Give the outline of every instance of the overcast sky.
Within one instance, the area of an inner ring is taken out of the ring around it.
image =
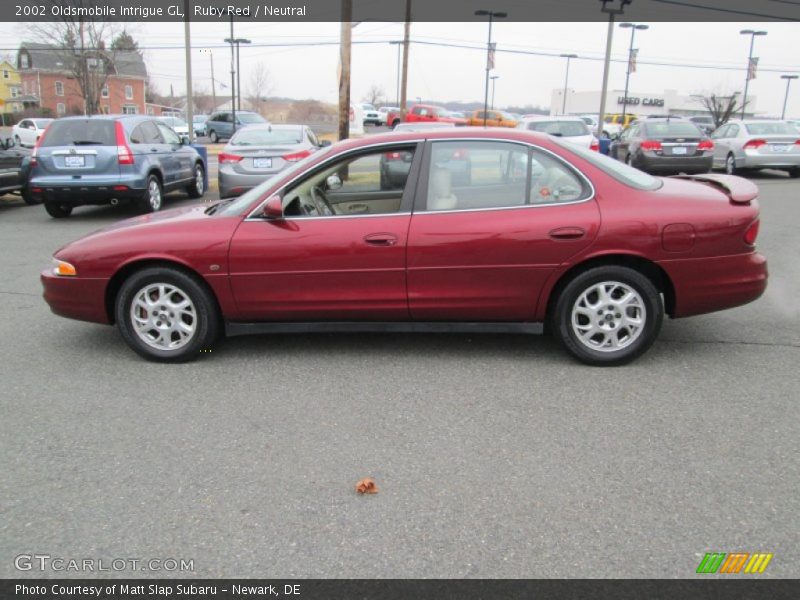
[[[750,37],[738,34],[741,29],[754,28],[769,31],[767,36],[756,38],[754,55],[760,57],[758,78],[750,83],[749,94],[758,97],[754,108],[760,113],[780,115],[786,82],[779,77],[783,73],[800,73],[800,23],[650,23],[650,29],[636,34],[639,68],[631,77],[630,94],[640,95],[674,89],[683,94],[742,91]],[[607,23],[509,23],[497,22],[492,35],[500,48],[548,53],[574,53],[586,58],[571,61],[569,88],[579,91],[600,90],[602,82],[602,59],[605,50]],[[241,47],[242,88],[247,93],[252,65],[262,60],[272,76],[274,95],[336,102],[338,49],[337,45],[309,47]],[[409,68],[409,97],[446,101],[478,101],[483,99],[485,51],[412,44]],[[549,107],[552,89],[564,86],[565,62],[563,58],[498,52],[496,62],[496,106],[536,104]],[[397,48],[387,41],[402,38],[403,24],[366,22],[354,27],[354,42],[380,42],[353,46],[352,71],[352,97],[360,101],[373,83],[382,86],[391,102],[395,101],[397,74]],[[161,93],[168,93],[172,83],[176,94],[184,92],[183,24],[172,23],[150,23],[145,26],[133,23],[130,28],[144,50],[149,73]],[[192,23],[193,71],[195,84],[210,91],[210,68],[208,55],[199,53],[200,47],[212,48],[216,80],[230,83],[230,53],[221,41],[231,33],[225,23]],[[252,39],[253,44],[339,41],[339,23],[236,23],[235,36]],[[478,23],[412,23],[411,39],[470,45],[486,45],[487,25]],[[612,57],[626,60],[630,30],[615,28]],[[26,24],[1,23],[0,36],[13,48]],[[612,63],[609,88],[623,89],[626,63]],[[800,79],[790,93],[787,116],[800,117]],[[682,65],[662,66],[643,64],[649,61]],[[217,86],[218,96],[231,91]]]

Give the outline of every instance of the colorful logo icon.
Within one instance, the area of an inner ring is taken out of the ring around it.
[[[752,553],[741,552],[737,553],[706,553],[695,572],[702,574],[713,574],[717,573],[726,574],[737,574],[741,572],[749,574],[763,573],[773,557],[773,553]]]

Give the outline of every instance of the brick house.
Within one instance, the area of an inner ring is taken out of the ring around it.
[[[17,54],[17,68],[22,81],[22,95],[35,98],[40,108],[50,110],[54,116],[85,114],[85,103],[79,85],[69,67],[69,62],[75,58],[59,46],[38,43],[22,42]],[[133,51],[116,51],[108,66],[106,83],[101,93],[100,104],[101,111],[108,114],[145,114],[145,89],[147,74],[145,63],[141,55]]]

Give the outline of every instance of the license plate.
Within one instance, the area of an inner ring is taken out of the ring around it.
[[[253,168],[262,168],[264,169],[272,167],[272,158],[253,158]]]
[[[70,168],[79,167],[85,167],[85,157],[81,155],[75,156],[68,155],[70,156],[65,156],[65,166]]]
[[[672,150],[672,154],[675,155],[686,155],[687,153],[687,148],[685,147],[673,147]]]
[[[772,151],[774,152],[781,153],[785,153],[790,151],[791,147],[791,145],[785,144],[774,144],[770,146]]]

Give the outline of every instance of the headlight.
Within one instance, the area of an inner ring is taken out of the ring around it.
[[[58,276],[77,276],[76,268],[71,264],[65,261],[57,259],[53,259],[53,273]]]

